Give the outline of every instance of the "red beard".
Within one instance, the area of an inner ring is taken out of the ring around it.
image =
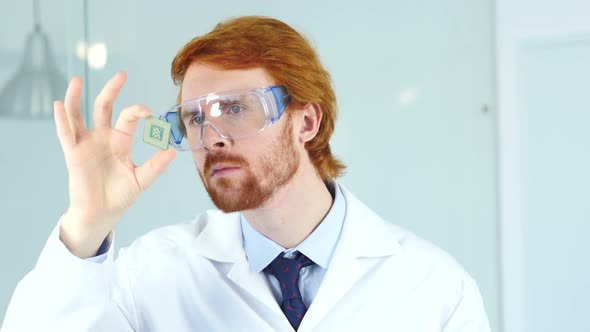
[[[281,136],[272,146],[269,152],[259,160],[260,168],[259,173],[255,174],[246,160],[242,156],[229,154],[223,152],[208,154],[205,160],[203,174],[199,173],[206,190],[216,207],[225,213],[248,210],[259,208],[280,188],[287,184],[294,176],[299,166],[299,156],[297,152],[291,135],[292,129],[292,119],[287,113],[287,122]],[[224,177],[211,181],[211,168],[218,164],[229,165],[239,167],[244,174],[237,179],[229,177]]]

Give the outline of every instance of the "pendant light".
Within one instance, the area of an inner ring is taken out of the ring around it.
[[[39,17],[39,5],[38,0],[34,0],[34,30],[28,34],[21,63],[16,74],[7,82],[0,92],[0,117],[50,118],[53,113],[53,100],[63,99],[66,90],[67,82],[56,67],[54,57],[47,34],[42,29]]]

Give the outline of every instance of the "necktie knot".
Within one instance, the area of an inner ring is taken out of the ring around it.
[[[300,272],[302,268],[315,264],[309,258],[302,254],[298,252],[294,258],[281,257],[282,255],[277,256],[265,269],[266,272],[270,273],[275,276],[279,280],[287,280],[296,277],[298,278]]]
[[[278,256],[265,268],[265,272],[272,274],[279,282],[283,300],[281,306],[282,309],[292,326],[297,330],[305,313],[308,309],[303,302],[298,283],[301,269],[315,263],[307,257],[298,252],[294,258],[282,257],[282,253]]]

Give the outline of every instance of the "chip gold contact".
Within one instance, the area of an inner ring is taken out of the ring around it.
[[[147,143],[155,146],[164,150],[168,149],[170,132],[171,128],[171,124],[153,117],[149,117],[151,118],[146,119],[143,137],[143,141]]]

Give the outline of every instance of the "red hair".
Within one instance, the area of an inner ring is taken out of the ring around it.
[[[256,16],[246,16],[228,20],[220,23],[209,33],[193,39],[178,52],[172,63],[171,73],[174,83],[181,86],[188,67],[195,61],[227,70],[261,67],[265,69],[276,84],[285,86],[291,97],[290,109],[303,107],[310,103],[317,103],[322,109],[322,119],[316,136],[305,144],[308,154],[318,173],[322,179],[326,180],[335,178],[343,174],[345,167],[331,152],[329,141],[334,130],[337,113],[336,99],[329,74],[321,64],[315,51],[304,37],[288,25],[276,19]]]

